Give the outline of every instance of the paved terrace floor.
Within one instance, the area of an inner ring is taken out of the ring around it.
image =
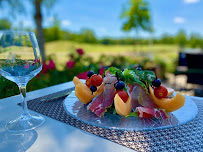
[[[203,86],[198,85],[194,84],[187,83],[187,76],[183,75],[180,75],[176,76],[173,74],[167,73],[166,75],[167,81],[165,82],[164,83],[165,86],[172,88],[174,88],[174,90],[179,91],[184,94],[186,95],[195,96],[202,96],[203,98],[203,94],[202,92],[197,94],[198,90],[203,90]]]

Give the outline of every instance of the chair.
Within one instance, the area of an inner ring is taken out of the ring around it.
[[[187,54],[186,57],[187,61],[187,65],[188,69],[186,73],[187,77],[187,83],[191,83],[201,85],[203,85],[203,54]]]
[[[178,66],[177,66],[174,74],[177,75],[185,74],[183,75],[185,75],[188,69],[187,64],[187,60],[186,56],[187,54],[183,52],[179,52]]]

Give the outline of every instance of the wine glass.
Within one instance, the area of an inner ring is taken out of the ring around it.
[[[12,120],[8,123],[5,126],[7,130],[13,132],[26,131],[31,130],[39,126],[44,122],[44,118],[42,116],[38,115],[31,115],[28,111],[26,97],[26,86],[29,80],[30,80],[34,77],[40,72],[42,68],[42,64],[40,52],[35,34],[33,32],[15,31],[0,31],[0,74],[4,77],[14,82],[18,85],[22,99],[22,113],[20,117],[14,120]]]

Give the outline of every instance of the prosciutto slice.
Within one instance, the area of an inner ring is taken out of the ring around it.
[[[87,106],[87,109],[92,111],[93,112],[98,116],[100,116],[104,114],[105,112],[105,108],[103,108],[102,103],[104,99],[104,91],[101,93],[93,99],[91,103]]]
[[[169,115],[162,109],[159,110],[160,114],[160,117],[163,119],[168,119],[169,117]]]
[[[132,110],[135,111],[136,107],[140,107],[141,105],[139,103],[138,99],[140,92],[141,91],[137,89],[140,89],[135,86],[131,84],[129,84],[128,87],[129,96],[131,101]]]
[[[107,76],[104,78],[103,85],[104,83],[104,88],[103,92],[102,92],[92,100],[92,101],[87,107],[87,109],[91,110],[93,112],[98,116],[100,117],[101,116],[106,112],[106,108],[110,107],[112,104],[114,99],[115,93],[114,83],[117,81],[116,77],[115,77],[112,75],[107,71],[105,74]]]
[[[142,107],[137,107],[136,110],[136,112],[139,112],[139,117],[144,118],[145,118],[145,114],[151,115],[152,116],[156,118],[167,119],[170,117],[168,115],[164,110],[160,109],[160,110],[148,108]]]
[[[135,111],[136,107],[142,106],[148,108],[158,108],[158,107],[154,102],[150,95],[140,84],[136,83],[133,85],[128,85],[129,89],[130,99],[131,97],[131,103],[133,111]]]

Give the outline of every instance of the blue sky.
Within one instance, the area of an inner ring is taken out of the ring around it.
[[[78,32],[83,28],[88,28],[93,30],[98,37],[120,37],[133,36],[136,34],[133,32],[123,32],[121,29],[123,21],[119,18],[122,11],[123,6],[129,1],[127,0],[67,0],[57,0],[54,6],[48,12],[43,9],[44,19],[43,24],[45,27],[49,26],[53,19],[53,15],[57,15],[61,22],[61,26],[63,29]],[[152,34],[145,32],[139,32],[139,37],[160,37],[163,33],[176,34],[179,29],[184,29],[187,34],[194,33],[198,33],[203,35],[203,0],[148,0],[150,5],[150,9],[154,31]],[[11,19],[14,26],[18,26],[19,22],[21,21],[24,27],[30,27],[34,28],[34,23],[32,17],[32,7],[30,3],[26,3],[27,11],[26,15],[18,15],[14,18],[10,17],[8,12],[7,7],[0,11],[0,19],[7,16]]]

